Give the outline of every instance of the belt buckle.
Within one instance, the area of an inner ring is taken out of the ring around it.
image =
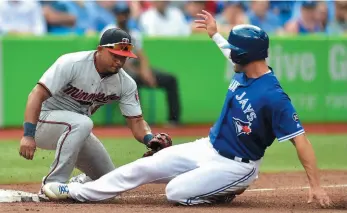
[[[249,163],[251,162],[247,159],[245,159],[235,156],[234,159],[236,161],[245,163]]]
[[[234,159],[235,160],[239,162],[242,162],[242,158],[235,156]]]

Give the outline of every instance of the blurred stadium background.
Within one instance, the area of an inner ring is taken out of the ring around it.
[[[25,105],[29,93],[43,73],[60,55],[71,52],[96,49],[100,34],[110,26],[118,26],[127,29],[134,38],[135,48],[146,56],[151,69],[162,74],[167,81],[158,87],[152,86],[149,77],[143,76],[135,70],[125,69],[139,82],[140,98],[145,118],[153,127],[161,126],[182,131],[189,125],[201,125],[209,127],[219,115],[223,101],[233,70],[216,46],[203,31],[196,29],[193,22],[198,12],[204,9],[212,13],[216,18],[220,32],[226,36],[232,27],[238,24],[254,24],[266,30],[270,36],[271,42],[269,62],[294,104],[302,121],[306,124],[321,124],[325,126],[341,123],[339,132],[345,132],[340,136],[311,136],[317,141],[318,155],[323,157],[327,142],[334,139],[329,152],[335,154],[333,159],[329,158],[321,164],[324,168],[345,169],[342,163],[331,166],[330,162],[347,162],[343,158],[347,145],[347,1],[159,1],[38,1],[34,0],[16,1],[0,0],[0,127],[4,129],[22,127]],[[0,145],[7,155],[2,155],[3,168],[0,168],[0,182],[21,181],[38,181],[47,172],[54,153],[39,153],[35,163],[27,162],[16,155],[21,131],[15,140],[4,140]],[[92,116],[95,126],[122,129],[125,123],[116,103],[101,108]],[[125,140],[130,141],[124,149],[108,139],[105,143],[118,165],[135,160],[143,151],[145,147],[135,145],[135,140],[130,137]],[[298,164],[283,161],[287,166],[279,165],[277,169],[295,169]],[[178,138],[176,143],[190,141],[200,135],[191,131],[190,138]],[[277,158],[285,152],[285,148],[278,148],[269,158]],[[131,152],[136,152],[129,158],[121,158]],[[135,66],[139,61],[128,61]],[[276,170],[269,164],[265,164],[272,170]],[[33,176],[25,176],[29,171]],[[5,131],[0,131],[4,137]],[[118,155],[113,152],[123,153]]]

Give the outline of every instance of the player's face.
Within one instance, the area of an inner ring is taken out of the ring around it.
[[[117,73],[119,72],[119,68],[120,70],[124,65],[126,61],[127,57],[114,54],[110,53],[109,53],[111,56],[112,62],[110,63],[110,67],[108,71],[113,73]]]
[[[118,23],[122,23],[123,24],[127,22],[129,18],[129,14],[127,13],[119,13],[121,14],[117,14],[117,19]]]
[[[126,61],[127,57],[114,54],[110,52],[105,48],[104,48],[102,52],[102,59],[105,69],[105,73],[114,74],[118,73],[119,71],[124,65]]]

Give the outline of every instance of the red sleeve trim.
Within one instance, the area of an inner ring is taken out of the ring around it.
[[[52,94],[45,84],[41,82],[36,83],[38,84],[45,88],[49,94],[51,97],[52,95]]]
[[[144,117],[142,115],[134,116],[128,116],[122,115],[125,117],[129,119],[134,119]]]

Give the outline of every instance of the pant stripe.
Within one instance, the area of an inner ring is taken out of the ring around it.
[[[43,182],[43,184],[45,184],[48,177],[52,174],[59,164],[59,161],[62,148],[65,141],[70,132],[71,132],[72,128],[70,124],[63,122],[48,121],[42,120],[39,119],[38,121],[42,123],[53,124],[63,125],[67,126],[68,130],[63,139],[59,148],[56,161],[56,165],[53,168],[44,179]]]
[[[208,193],[200,195],[187,199],[186,204],[187,205],[191,205],[193,200],[197,200],[201,198],[215,195],[215,196],[219,194],[226,194],[232,191],[228,191],[228,189],[237,185],[238,184],[247,180],[255,173],[256,170],[257,169],[253,168],[250,173],[249,173],[243,177],[238,180],[234,181],[234,182],[223,187]],[[204,202],[208,202],[206,201],[201,201]]]

